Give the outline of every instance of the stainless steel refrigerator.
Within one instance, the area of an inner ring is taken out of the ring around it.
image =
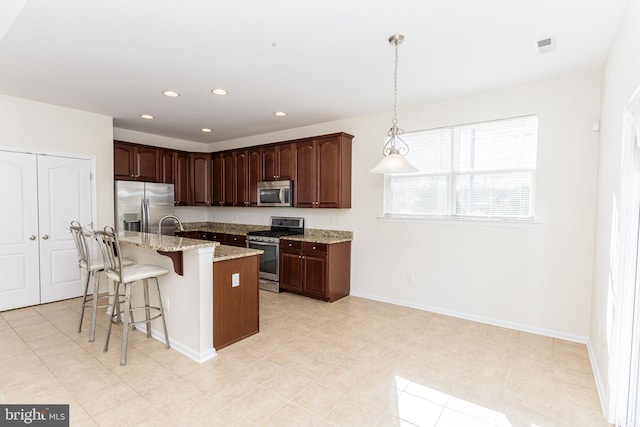
[[[174,184],[168,184],[130,181],[115,181],[115,223],[117,231],[138,231],[148,233],[158,233],[158,221],[164,216],[174,214]],[[163,222],[162,235],[174,235],[175,223],[173,219],[168,219]]]

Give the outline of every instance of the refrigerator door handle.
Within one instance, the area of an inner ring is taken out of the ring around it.
[[[148,216],[147,203],[147,199],[143,198],[141,201],[142,222],[141,227],[141,232],[146,233],[148,232]]]

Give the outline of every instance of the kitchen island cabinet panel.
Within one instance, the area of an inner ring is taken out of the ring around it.
[[[242,339],[259,332],[259,290],[258,285],[259,255],[245,257],[213,263],[213,347],[218,350]],[[234,275],[237,275],[237,283],[234,287]]]

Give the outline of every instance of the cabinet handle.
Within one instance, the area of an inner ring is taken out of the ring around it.
[[[315,251],[316,247],[315,246],[312,247]]]
[[[42,236],[42,239],[45,240],[49,239],[49,236],[46,234]]]
[[[31,235],[27,238],[29,238],[29,240],[35,240],[36,238],[36,236],[35,235]]]

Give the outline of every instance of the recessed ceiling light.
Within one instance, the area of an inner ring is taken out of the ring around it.
[[[287,113],[282,111],[277,111],[273,113],[275,114],[274,115],[278,116],[279,117],[283,117],[287,115]]]
[[[168,91],[162,91],[163,95],[170,97],[179,97],[180,95],[180,94],[174,91],[166,90]]]
[[[228,91],[224,90],[226,89],[218,88],[214,88],[216,89],[212,89],[211,91],[213,94],[223,96],[228,94]]]
[[[154,115],[144,114],[140,116],[141,118],[149,120],[154,119]]]
[[[208,128],[202,128],[201,131],[205,133],[209,133],[212,132],[212,129]]]

